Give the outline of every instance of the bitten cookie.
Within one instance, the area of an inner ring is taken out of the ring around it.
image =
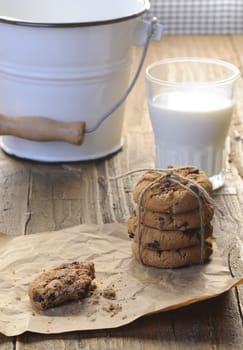
[[[148,227],[140,223],[140,235],[141,239],[140,243],[142,247],[147,248],[158,250],[175,250],[181,248],[197,245],[201,243],[201,232],[200,228],[191,229],[186,231],[163,231]],[[130,238],[134,239],[134,242],[138,242],[137,221],[133,217],[128,220],[128,233]],[[213,227],[210,223],[205,226],[204,231],[204,239],[212,236],[213,231]]]
[[[195,228],[200,227],[201,223],[200,216],[200,212],[198,208],[184,213],[174,214],[158,212],[147,210],[143,208],[140,208],[140,222],[147,226],[155,228],[161,230],[179,230],[183,231]],[[214,209],[212,205],[206,203],[203,205],[204,223],[205,224],[209,223],[212,219],[214,214]],[[136,211],[138,218],[138,207]]]
[[[136,185],[133,193],[135,202],[139,203],[140,199],[140,195],[145,188],[155,180],[162,177],[159,181],[153,184],[149,189],[145,191],[143,198],[140,204],[146,209],[153,211],[173,213],[174,214],[186,212],[198,208],[198,200],[194,195],[184,188],[177,184],[170,181],[168,175],[154,171],[150,171],[143,175]],[[195,167],[187,166],[188,167],[172,168],[168,168],[168,170],[172,170],[187,179],[192,180],[205,189],[210,194],[212,191],[212,183],[204,172]],[[189,187],[198,194],[198,188],[193,184],[188,183]],[[184,180],[181,182],[186,185],[188,181]],[[204,197],[202,193],[199,196]]]
[[[95,272],[94,263],[89,261],[77,262],[63,264],[53,268],[38,275],[29,285],[29,297],[36,308],[43,310],[59,305],[70,300],[78,300],[87,296],[91,288],[91,283],[95,276]]]
[[[201,245],[196,245],[191,247],[178,249],[179,250],[155,250],[148,248],[140,247],[140,256],[139,253],[138,246],[136,242],[132,242],[132,251],[136,259],[140,261],[140,257],[141,255],[142,262],[146,265],[161,268],[174,268],[196,264],[199,264],[201,261]],[[212,253],[212,246],[209,242],[205,242],[204,249],[204,262],[208,260],[208,259]]]

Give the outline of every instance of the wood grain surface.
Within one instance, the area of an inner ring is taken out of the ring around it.
[[[144,76],[142,73],[126,103],[124,129],[124,146],[121,151],[107,158],[90,162],[50,164],[45,164],[13,158],[0,151],[0,230],[11,235],[26,235],[44,231],[52,231],[84,223],[93,223],[126,222],[134,208],[132,192],[137,176],[132,176],[115,181],[106,181],[111,177],[138,168],[149,168],[154,166],[154,143],[145,94]],[[88,350],[123,349],[142,350],[175,349],[179,350],[192,349],[208,350],[243,349],[243,287],[240,286],[218,297],[183,308],[142,318],[131,324],[122,328],[95,332],[78,332],[55,335],[44,335],[27,333],[15,338],[0,336],[0,350],[30,350],[59,349]],[[228,144],[227,174],[225,186],[214,193],[214,197],[223,214],[216,213],[214,221],[214,234],[219,248],[226,262],[230,267],[233,276],[243,276],[243,112],[243,79],[239,80],[235,111]],[[181,56],[193,56],[218,58],[232,62],[242,71],[243,55],[243,35],[237,36],[165,36],[160,43],[152,43],[146,60],[145,65],[162,58]],[[141,53],[141,48],[136,48],[133,68],[134,72]]]

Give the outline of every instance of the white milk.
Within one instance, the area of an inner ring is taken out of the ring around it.
[[[173,165],[173,166],[194,165],[199,167],[205,171],[210,177],[221,173],[225,166],[225,160],[224,153],[225,141],[230,124],[233,107],[232,101],[221,95],[207,92],[195,92],[175,92],[163,93],[154,97],[153,103],[149,103],[149,110],[155,138],[156,150],[156,166],[161,168]]]

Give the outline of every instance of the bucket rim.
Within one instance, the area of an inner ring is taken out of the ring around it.
[[[142,6],[138,9],[128,14],[112,18],[108,18],[83,21],[54,21],[47,22],[43,21],[39,21],[33,20],[23,19],[16,16],[11,16],[0,15],[0,23],[5,23],[20,26],[40,27],[47,28],[51,27],[58,28],[84,27],[89,27],[93,26],[104,25],[122,22],[127,21],[140,16],[144,13],[150,9],[150,4],[149,0],[143,0],[141,3]]]

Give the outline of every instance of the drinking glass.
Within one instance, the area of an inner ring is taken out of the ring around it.
[[[145,71],[146,88],[149,112],[154,134],[156,153],[156,167],[163,168],[170,166],[181,166],[192,165],[198,167],[206,172],[213,184],[213,189],[217,189],[223,186],[225,178],[226,154],[226,140],[232,118],[236,85],[236,81],[239,76],[239,70],[235,65],[221,60],[206,58],[176,58],[159,61],[148,66]]]

